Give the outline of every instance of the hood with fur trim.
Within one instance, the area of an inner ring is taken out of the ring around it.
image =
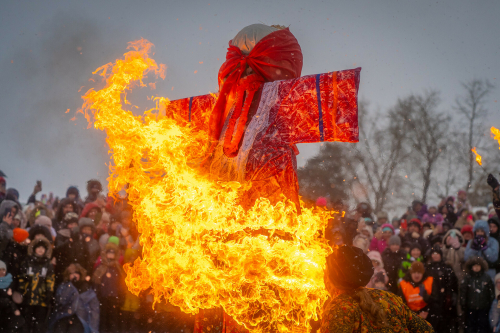
[[[459,230],[455,229],[449,229],[445,234],[442,241],[443,245],[448,247],[448,245],[446,244],[446,240],[451,234],[453,230],[457,236],[461,246],[464,244],[464,238],[462,234]]]
[[[473,232],[474,236],[475,234],[478,229],[482,229],[485,233],[486,237],[490,237],[489,225],[487,221],[481,220],[477,220],[474,225],[473,228]]]
[[[476,263],[477,264],[481,265],[482,269],[482,272],[485,273],[488,271],[488,264],[483,258],[479,257],[473,257],[466,261],[465,265],[465,269],[466,273],[470,274],[472,271],[472,265],[473,267]]]
[[[44,245],[46,249],[45,256],[46,257],[50,259],[52,256],[52,248],[51,244],[48,239],[41,235],[40,235],[36,238],[29,244],[28,249],[28,256],[33,256],[34,254],[34,249],[40,245],[40,244]]]

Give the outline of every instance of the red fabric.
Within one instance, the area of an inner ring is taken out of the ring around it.
[[[20,228],[17,228],[13,229],[13,238],[17,243],[21,243],[29,237],[29,235],[28,231],[25,230]]]
[[[236,156],[243,133],[251,103],[255,93],[263,82],[295,78],[300,77],[303,61],[301,49],[292,33],[286,28],[271,33],[258,42],[248,55],[244,55],[238,47],[229,44],[226,60],[219,70],[219,88],[220,94],[209,121],[209,137],[212,142],[209,153],[213,151],[219,139],[225,120],[224,116],[228,102],[229,94],[235,94],[236,98],[235,108],[229,123],[224,141],[224,153],[228,156],[232,157]],[[247,65],[253,70],[253,74],[246,77],[244,75],[247,69]],[[235,130],[236,122],[238,125]]]
[[[100,206],[97,204],[93,202],[92,202],[85,205],[84,208],[81,213],[80,218],[85,217],[87,217],[88,213],[94,208],[98,208],[96,209],[100,210]]]

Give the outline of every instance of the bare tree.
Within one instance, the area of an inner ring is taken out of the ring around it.
[[[352,145],[351,155],[352,154],[350,165],[354,166],[349,169],[352,173],[354,177],[366,190],[366,196],[375,212],[382,211],[388,202],[388,198],[394,198],[393,193],[399,193],[398,189],[400,189],[404,180],[399,172],[402,165],[408,156],[409,152],[404,149],[404,142],[403,138],[405,134],[397,124],[388,121],[387,117],[381,117],[378,113],[368,114],[367,109],[367,104],[362,102],[359,109],[360,131],[360,142]]]
[[[422,95],[412,95],[403,99],[399,99],[395,108],[391,110],[389,115],[391,123],[398,124],[406,134],[404,135],[404,139],[412,151],[412,162],[419,171],[423,183],[422,194],[422,201],[426,201],[432,178],[432,173],[446,148],[447,139],[450,117],[437,109],[440,102],[439,92],[430,90]]]
[[[494,85],[487,80],[482,80],[474,79],[466,83],[461,83],[465,91],[463,96],[457,98],[455,104],[455,108],[463,117],[462,122],[467,131],[462,131],[467,139],[466,143],[461,145],[463,153],[460,159],[463,163],[467,165],[467,173],[468,177],[466,189],[468,192],[471,187],[473,181],[475,162],[475,157],[471,151],[472,147],[479,147],[484,133],[484,119],[488,114],[488,110],[485,106],[486,98],[490,92],[494,89]]]

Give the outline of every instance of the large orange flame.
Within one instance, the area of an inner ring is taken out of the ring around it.
[[[476,150],[476,147],[475,147],[472,149],[470,150],[475,154],[476,158],[476,162],[481,166],[482,166],[482,159],[481,155],[478,154]]]
[[[91,89],[84,96],[83,112],[89,120],[94,119],[94,127],[106,132],[112,160],[108,181],[110,192],[116,193],[125,187],[133,212],[133,218],[138,227],[142,248],[142,259],[137,259],[132,266],[127,266],[127,286],[135,295],[151,287],[156,302],[167,301],[181,308],[183,312],[195,314],[198,310],[222,306],[228,314],[253,332],[287,332],[293,327],[308,327],[309,318],[315,318],[327,297],[323,279],[325,259],[331,250],[323,236],[330,213],[319,209],[313,210],[302,206],[302,214],[298,215],[294,204],[286,199],[273,206],[266,198],[260,198],[248,212],[236,203],[242,191],[249,185],[235,182],[213,182],[195,168],[201,156],[207,135],[195,132],[175,119],[156,117],[154,110],[147,111],[143,116],[135,116],[129,111],[124,110],[121,100],[134,81],[145,87],[142,80],[148,72],[164,77],[166,67],[155,63],[149,56],[153,44],[143,39],[129,44],[129,51],[120,59],[99,68],[94,72],[106,79],[106,87],[97,91]],[[169,102],[166,98],[158,98],[157,103],[164,105]]]
[[[499,150],[500,148],[500,130],[494,127],[491,127],[491,132],[493,136],[494,134],[494,140],[497,140],[499,144]]]

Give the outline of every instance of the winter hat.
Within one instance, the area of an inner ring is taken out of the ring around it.
[[[422,262],[418,261],[415,261],[411,264],[410,273],[420,273],[424,274],[425,272],[425,268]]]
[[[428,238],[433,232],[433,230],[431,229],[427,230],[426,230],[423,235],[424,238],[427,239],[428,239]]]
[[[461,231],[462,235],[467,232],[468,232],[472,234],[473,234],[473,227],[470,225],[464,225],[466,226],[462,227]]]
[[[46,216],[42,215],[41,215],[37,217],[34,224],[36,225],[40,225],[45,227],[49,229],[49,231],[52,227],[52,222],[50,218]]]
[[[113,244],[117,246],[119,246],[119,242],[120,242],[118,237],[116,236],[112,236],[108,238],[107,244]]]
[[[342,290],[350,290],[366,286],[370,280],[374,272],[374,268],[368,256],[364,254],[362,250],[352,246],[344,245],[334,250],[332,254],[327,257],[327,270],[329,278],[335,287]]]
[[[78,227],[79,225],[80,230],[84,227],[91,227],[93,231],[95,227],[93,220],[89,218],[84,217],[80,218],[78,222]]]
[[[108,242],[105,247],[105,252],[107,253],[111,252],[114,253],[118,253],[118,246],[116,244],[112,243],[110,243]]]
[[[387,212],[383,211],[381,211],[377,213],[376,216],[377,216],[377,220],[380,219],[388,219],[388,215]]]
[[[418,248],[422,253],[422,249],[420,245],[421,244],[419,244],[415,242],[416,243],[412,243],[410,247],[410,253],[413,249]]]
[[[434,235],[436,236],[431,236],[429,239],[430,245],[433,246],[437,243],[442,243],[443,239],[441,235]]]
[[[8,190],[7,188],[6,194],[9,195],[13,196],[16,201],[20,200],[19,199],[19,193],[17,189],[13,188],[9,188]]]
[[[25,230],[20,228],[15,228],[13,231],[13,238],[17,243],[21,243],[29,237],[29,235],[28,231]]]
[[[399,237],[400,236],[394,235],[390,237],[388,243],[389,246],[393,245],[397,245],[401,246],[401,238]]]
[[[431,256],[433,253],[437,253],[441,255],[441,259],[443,256],[443,252],[440,246],[436,246],[436,245],[431,248],[430,252]]]
[[[473,234],[475,235],[477,230],[481,228],[484,232],[486,237],[489,237],[490,235],[489,229],[489,225],[487,221],[481,220],[476,220],[476,221],[473,227]]]
[[[409,221],[408,226],[409,228],[411,225],[415,225],[418,226],[419,230],[423,229],[422,228],[422,225],[420,220],[418,218],[414,218]]]
[[[29,229],[29,238],[32,242],[38,235],[42,235],[43,236],[50,241],[51,239],[52,241],[52,236],[50,230],[46,227],[42,225],[35,225]]]
[[[322,206],[326,207],[327,203],[327,199],[324,197],[318,197],[316,201],[316,206]]]
[[[379,263],[379,267],[383,268],[384,266],[382,258],[380,252],[376,251],[371,251],[367,253],[367,255],[373,262],[373,260],[378,262]]]
[[[497,274],[496,274],[494,279],[495,283],[495,297],[496,299],[499,294],[500,296],[500,291],[496,286],[497,279],[498,281],[500,278],[500,273],[499,273]]]
[[[79,196],[79,192],[78,188],[74,186],[70,186],[67,190],[66,195],[67,198],[70,194],[74,194],[78,199]]]
[[[78,224],[79,222],[78,218],[78,214],[77,214],[73,212],[70,212],[66,213],[63,220],[64,224],[64,225],[66,228],[69,224],[76,223]]]
[[[391,224],[387,223],[386,223],[381,226],[383,232],[389,230],[394,234],[394,228]]]
[[[0,269],[3,269],[7,270],[7,266],[6,266],[5,262],[4,262],[0,260]]]

